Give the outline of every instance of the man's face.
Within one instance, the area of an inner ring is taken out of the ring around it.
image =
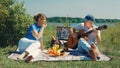
[[[93,25],[93,21],[89,20],[90,21],[86,21],[84,24],[85,27],[89,29],[92,28]]]
[[[89,38],[89,37],[85,36],[84,38],[87,42]]]

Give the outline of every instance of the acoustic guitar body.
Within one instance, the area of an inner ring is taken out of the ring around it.
[[[76,33],[77,37],[73,38],[71,34],[69,34],[68,39],[68,48],[75,49],[77,48],[79,39],[78,40],[78,35],[83,34],[84,34],[85,31],[83,30],[78,31],[80,32],[73,32]]]

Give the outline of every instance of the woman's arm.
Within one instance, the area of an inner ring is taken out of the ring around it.
[[[43,25],[40,32],[39,33],[35,30],[32,31],[32,35],[37,39],[40,39],[42,37],[43,33],[44,30],[47,25],[48,24],[43,24]]]
[[[39,40],[41,44],[40,48],[43,52],[44,47],[43,44],[43,39]]]
[[[32,31],[32,35],[37,39],[38,39],[41,44],[40,49],[43,51],[44,48],[43,43],[42,37],[43,33],[44,30],[47,25],[48,24],[44,24],[42,27],[41,31],[39,33],[35,30]]]

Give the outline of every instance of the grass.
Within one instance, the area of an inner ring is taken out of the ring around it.
[[[100,46],[99,47],[99,48],[103,53],[112,58],[113,58],[112,61],[107,62],[103,61],[98,62],[88,61],[71,61],[67,62],[69,61],[55,62],[50,62],[40,61],[32,63],[26,63],[22,61],[17,61],[9,59],[6,57],[8,56],[10,52],[14,52],[16,50],[17,46],[12,46],[14,47],[9,46],[4,48],[0,48],[0,68],[120,68],[120,32],[119,27],[120,29],[120,23],[116,23],[118,24],[114,24],[116,25],[108,28],[108,29],[101,32],[102,34],[101,33],[102,37],[102,42]],[[55,26],[50,25],[49,27],[49,24],[45,31],[44,36],[44,40],[43,38],[45,47],[46,48],[50,47],[50,41],[51,35],[56,35],[55,30]]]

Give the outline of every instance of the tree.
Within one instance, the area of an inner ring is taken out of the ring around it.
[[[4,46],[13,45],[17,44],[18,40],[25,35],[26,31],[26,30],[32,21],[33,21],[29,14],[26,13],[26,9],[24,7],[24,2],[18,2],[15,0],[0,0],[0,20],[1,18],[0,23],[0,30],[1,28],[0,33],[0,46]]]

